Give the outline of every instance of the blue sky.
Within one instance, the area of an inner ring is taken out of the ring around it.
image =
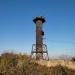
[[[53,56],[64,55],[62,54],[67,55],[74,56],[75,54],[75,0],[0,0],[0,52],[9,51],[21,52],[25,52],[29,53],[31,52],[32,44],[35,43],[35,25],[32,20],[36,16],[44,16],[46,20],[46,22],[44,24],[43,29],[45,33],[44,39],[45,38],[46,38],[44,42],[47,44],[48,48],[49,56]]]

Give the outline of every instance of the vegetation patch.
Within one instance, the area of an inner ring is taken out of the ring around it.
[[[63,67],[59,65],[55,67],[50,67],[42,66],[38,64],[33,61],[31,63],[31,58],[29,56],[20,54],[8,53],[3,53],[0,57],[0,75],[75,75],[75,70],[69,69],[67,67]]]

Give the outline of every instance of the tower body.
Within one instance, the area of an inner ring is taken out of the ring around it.
[[[48,51],[44,50],[43,38],[44,34],[43,29],[43,24],[45,21],[44,17],[40,16],[33,19],[34,24],[35,22],[36,28],[36,44],[34,44],[35,46],[35,50],[33,47],[32,51],[32,55],[33,53],[37,54],[35,56],[36,60],[43,59],[43,54],[47,52]]]

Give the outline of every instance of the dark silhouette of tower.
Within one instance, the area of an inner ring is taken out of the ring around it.
[[[43,39],[44,33],[43,28],[43,24],[45,21],[44,17],[40,16],[39,16],[35,18],[34,17],[33,21],[36,25],[36,44],[33,44],[31,53],[32,57],[36,59],[37,60],[44,59],[48,59],[48,56],[47,45],[43,44]]]

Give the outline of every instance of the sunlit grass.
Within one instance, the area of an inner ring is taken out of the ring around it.
[[[3,53],[0,57],[0,75],[75,75],[75,70],[68,69],[67,67],[63,67],[59,65],[55,67],[49,67],[38,65],[36,62],[35,64],[33,60],[31,63],[31,59],[30,56],[26,55],[19,54],[9,53]]]

